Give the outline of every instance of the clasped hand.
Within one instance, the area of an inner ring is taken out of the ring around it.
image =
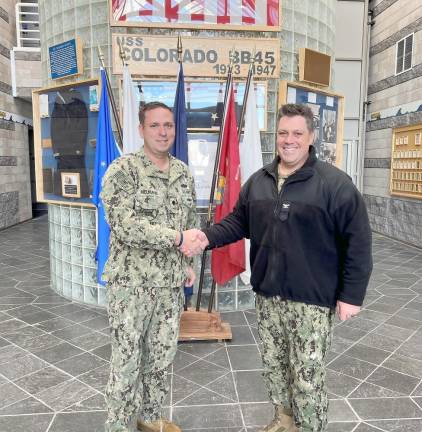
[[[179,249],[185,256],[190,257],[197,255],[203,252],[204,249],[208,246],[209,242],[206,236],[201,230],[197,229],[190,229],[192,230],[187,230],[183,232],[183,241],[179,248]]]

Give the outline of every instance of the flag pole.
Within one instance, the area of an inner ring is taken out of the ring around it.
[[[246,82],[244,96],[243,100],[241,114],[238,129],[238,142],[240,143],[244,120],[246,112],[247,100],[248,100],[249,90],[253,75],[253,72],[255,60],[255,51],[254,49],[254,54],[249,66],[249,68]]]
[[[234,49],[230,51],[230,62],[228,70],[228,74],[226,84],[224,101],[223,116],[222,122],[220,128],[216,154],[212,181],[210,195],[206,225],[207,229],[211,225],[212,217],[212,212],[214,204],[214,197],[216,185],[218,177],[218,172],[223,136],[225,115],[227,106],[229,91],[232,80],[232,72],[234,56]],[[202,254],[200,276],[199,283],[196,306],[196,311],[200,310],[205,271],[206,258],[207,254],[207,250],[204,250]],[[208,312],[211,312],[213,299],[215,292],[215,281],[213,280],[208,308]]]
[[[116,104],[114,99],[110,81],[107,70],[104,63],[104,56],[102,52],[100,47],[98,45],[98,57],[102,68],[104,69],[106,78],[106,84],[108,91],[111,107],[113,112],[113,116],[116,124],[118,138],[119,140],[119,146],[122,151],[123,149],[123,139],[122,128],[118,114]]]
[[[178,35],[177,46],[177,60],[179,64],[179,73],[180,71],[180,66],[182,63],[182,57],[183,51],[182,42],[180,34]],[[189,296],[185,294],[184,297],[184,311],[187,311],[188,309],[188,298]]]

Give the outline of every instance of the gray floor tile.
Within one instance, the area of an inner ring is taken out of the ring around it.
[[[85,335],[79,336],[70,340],[70,343],[88,351],[105,345],[110,342],[110,336],[103,334],[99,332],[91,332]]]
[[[73,376],[76,376],[87,372],[102,366],[106,365],[107,363],[96,356],[89,353],[84,353],[56,363],[56,367],[57,367]]]
[[[252,345],[248,346],[228,346],[227,348],[230,360],[233,370],[253,370],[262,369],[262,364],[261,357],[256,345]]]
[[[236,311],[232,312],[220,313],[222,321],[228,322],[232,327],[235,326],[247,325],[247,323],[244,312],[242,311]]]
[[[108,364],[107,364],[91,370],[83,374],[78,376],[78,380],[79,380],[99,391],[103,392],[108,381],[110,373],[110,368]]]
[[[364,382],[354,391],[348,396],[351,398],[369,398],[392,397],[400,397],[404,395],[401,393],[387,389],[387,388],[365,382]]]
[[[21,431],[42,432],[46,432],[47,429],[53,417],[53,414],[33,414],[35,415],[17,416],[0,416],[0,430],[3,432],[16,432]]]
[[[375,364],[379,364],[383,362],[391,353],[377,348],[368,347],[368,346],[359,343],[354,345],[345,352],[346,355]]]
[[[76,380],[69,380],[43,391],[37,393],[36,397],[55,411],[60,411],[75,404],[95,395],[96,395],[96,391]]]
[[[178,375],[191,381],[197,384],[204,386],[226,374],[227,374],[228,370],[224,368],[216,366],[210,369],[210,363],[201,360],[183,369],[180,369],[177,373]]]
[[[103,316],[97,314],[97,316],[93,318],[86,321],[83,321],[83,325],[93,330],[99,330],[110,327],[109,326],[109,321],[107,316]],[[65,316],[69,318],[69,315]]]
[[[57,369],[52,367],[47,367],[31,374],[23,377],[15,381],[16,385],[17,385],[29,393],[33,395],[37,393],[61,383],[70,379],[71,377]]]
[[[48,432],[103,432],[106,416],[106,412],[79,412],[75,413],[61,413],[57,414]]]
[[[185,405],[184,403],[185,399],[189,397],[192,394],[200,390],[202,386],[175,374],[173,376],[172,399],[173,405]]]
[[[7,363],[2,364],[0,368],[1,374],[8,378],[9,380],[13,381],[31,373],[35,372],[48,366],[46,362],[30,354],[17,358]]]
[[[357,421],[359,420],[356,415],[344,399],[336,399],[334,400],[330,400],[329,405],[328,418],[330,422],[346,422]]]
[[[228,358],[227,348],[223,347],[204,357],[204,361],[211,363],[210,367],[213,367],[213,365],[216,365],[226,369],[230,369],[229,356]]]
[[[345,397],[360,385],[361,381],[357,379],[351,377],[337,372],[327,368],[327,386],[329,392],[338,396]]]
[[[29,354],[24,350],[16,346],[10,344],[1,348],[0,349],[0,365],[10,362],[25,356]]]
[[[421,327],[422,326],[422,322],[394,315],[389,319],[386,321],[386,325],[387,324],[406,329],[410,329],[415,330]]]
[[[82,401],[81,401],[63,410],[63,412],[89,411],[106,411],[106,405],[103,394],[97,394],[87,399]]]
[[[422,411],[410,398],[405,397],[401,398],[388,398],[366,399],[350,399],[349,401],[355,411],[361,419],[366,420],[409,418],[422,418]]]
[[[246,325],[247,326],[235,326],[231,327],[233,337],[229,344],[230,345],[238,345],[251,344],[255,344],[255,340],[250,328],[250,327]]]
[[[408,419],[401,419],[399,420],[371,421],[367,423],[383,430],[390,432],[418,432],[422,431],[422,419],[414,419],[416,420]]]
[[[63,329],[67,327],[75,325],[74,324],[74,322],[66,319],[62,317],[55,317],[57,318],[50,319],[46,321],[41,322],[36,325],[36,327],[46,332],[52,332]]]
[[[237,427],[241,428],[243,426],[240,409],[239,405],[219,405],[215,406],[205,406],[175,407],[173,410],[173,420],[184,430],[189,430],[189,429],[197,431],[203,428],[224,428]]]
[[[29,324],[34,324],[49,320],[55,318],[56,316],[46,311],[40,311],[35,313],[23,316],[20,319],[25,322]]]
[[[405,395],[410,395],[413,390],[419,382],[419,378],[414,377],[397,372],[381,367],[379,367],[372,375],[367,378],[367,382],[401,393]]]
[[[253,426],[264,426],[270,423],[272,419],[274,414],[273,405],[267,402],[261,403],[242,403],[241,408],[246,426],[250,427]]]
[[[357,430],[355,429],[358,424],[357,422],[332,422],[328,424],[327,428],[327,432],[354,432]]]
[[[73,324],[75,325],[71,326],[52,332],[51,334],[59,338],[64,340],[69,341],[77,337],[79,337],[83,335],[90,334],[92,330],[79,324]]]
[[[66,359],[83,353],[84,351],[66,342],[63,342],[50,348],[43,350],[34,352],[36,356],[50,363],[54,364]]]
[[[112,344],[108,343],[106,345],[99,347],[91,351],[91,352],[104,360],[109,361],[111,356],[111,345]]]
[[[29,395],[23,390],[12,383],[7,382],[0,385],[0,410],[12,404],[22,400],[28,398]]]
[[[380,335],[373,333],[371,333],[366,336],[360,340],[360,343],[367,346],[384,350],[391,352],[395,351],[402,343],[402,341],[398,339],[392,338],[386,336]]]
[[[239,398],[239,402],[268,402],[268,394],[262,378],[261,372],[257,371],[246,371],[244,372],[235,372],[234,375],[235,384]]]
[[[422,379],[422,361],[410,358],[411,357],[402,356],[398,354],[393,354],[384,364],[384,366],[390,369]]]
[[[343,354],[338,358],[331,362],[329,366],[330,369],[352,377],[362,380],[366,378],[376,367],[376,365],[369,363],[365,361],[354,358]]]
[[[32,414],[51,413],[54,411],[38,400],[32,397],[29,397],[25,399],[12,404],[0,410],[0,417],[6,415],[23,415]]]

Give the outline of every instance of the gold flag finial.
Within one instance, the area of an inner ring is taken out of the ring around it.
[[[182,63],[182,55],[183,51],[182,44],[181,36],[179,34],[178,37],[177,48],[178,58],[178,62],[181,63]]]

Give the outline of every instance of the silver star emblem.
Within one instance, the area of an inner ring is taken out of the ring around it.
[[[218,117],[217,113],[213,113],[211,116],[213,121],[215,122],[216,121]]]

